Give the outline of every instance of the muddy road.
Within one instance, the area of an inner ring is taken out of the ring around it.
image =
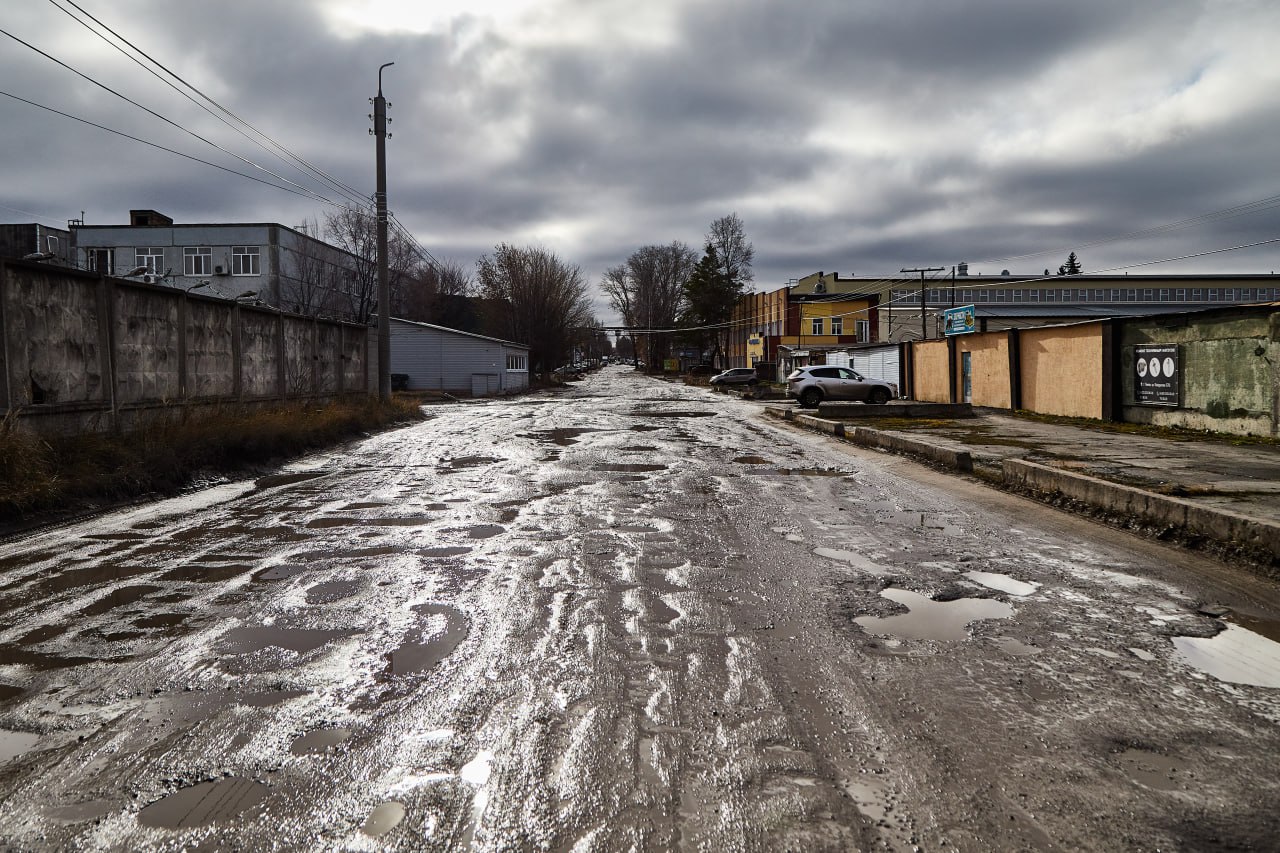
[[[615,366],[562,393],[430,408],[430,420],[291,465],[271,475],[0,544],[0,849],[701,850],[1269,850],[1280,836],[1280,593],[1250,575],[890,457],[762,419],[758,405],[641,377]]]

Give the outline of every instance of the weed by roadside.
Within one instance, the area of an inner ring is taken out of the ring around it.
[[[0,422],[0,520],[12,520],[34,514],[66,511],[154,494],[174,494],[209,471],[227,473],[333,445],[361,433],[421,418],[417,399],[397,394],[388,404],[373,397],[323,403],[295,403],[267,408],[228,406],[180,411],[129,434],[94,433],[57,437],[40,437],[24,429],[12,413]]]

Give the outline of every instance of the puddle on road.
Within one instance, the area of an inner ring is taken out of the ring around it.
[[[135,620],[132,624],[137,628],[148,629],[169,629],[182,626],[191,615],[178,613],[162,613],[145,616]]]
[[[603,472],[630,473],[645,473],[666,470],[668,466],[660,464],[626,463],[607,463],[594,466],[591,470]]]
[[[418,555],[429,558],[444,558],[464,555],[469,553],[474,549],[466,546],[453,546],[451,547],[444,547],[428,548],[418,551]]]
[[[500,535],[506,531],[504,526],[493,524],[474,525],[467,529],[467,535],[473,539],[485,539],[494,537]]]
[[[290,753],[296,755],[313,755],[325,753],[350,738],[352,733],[350,729],[344,728],[332,728],[312,731],[297,738],[290,744]]]
[[[422,643],[406,642],[386,656],[388,660],[387,672],[391,675],[405,675],[429,670],[447,657],[468,636],[469,624],[465,616],[453,607],[435,604],[425,604],[413,607],[414,611],[427,617],[439,615],[445,618],[445,627],[443,632]]]
[[[108,662],[126,659],[100,658],[81,656],[60,656],[41,653],[13,645],[0,646],[0,665],[19,664],[38,671],[45,671],[68,668],[101,661]]]
[[[102,598],[80,610],[80,615],[87,616],[100,615],[116,608],[136,603],[149,594],[160,591],[162,587],[151,585],[140,585],[136,586],[125,586],[112,591]]]
[[[445,460],[441,463],[452,470],[460,470],[492,464],[503,461],[503,459],[496,457],[475,455],[473,456],[461,457],[453,459]]]
[[[631,431],[642,432],[648,432],[662,429],[662,427],[653,425],[635,425],[629,428]]]
[[[757,465],[769,464],[767,460],[762,457],[753,455],[743,455],[745,456],[734,457],[733,462],[742,464]]]
[[[207,583],[216,583],[226,581],[253,570],[253,566],[245,564],[225,564],[215,565],[192,564],[173,569],[161,575],[159,579],[163,581]]]
[[[1190,665],[1224,682],[1280,689],[1280,644],[1250,630],[1231,623],[1225,623],[1225,630],[1211,638],[1173,637],[1172,642],[1179,653]]]
[[[434,519],[428,516],[407,516],[405,517],[387,517],[366,519],[365,523],[371,526],[401,526],[405,527],[426,525],[431,523]]]
[[[1031,582],[1023,582],[1003,574],[979,571],[964,572],[964,576],[985,587],[1017,596],[1025,596],[1034,593],[1038,588],[1039,584]]]
[[[884,617],[863,616],[853,619],[869,633],[906,639],[923,639],[945,641],[960,641],[968,638],[967,626],[972,622],[983,619],[1004,619],[1014,615],[1010,604],[989,599],[960,598],[952,601],[938,602],[916,592],[891,587],[882,591],[881,596],[908,607],[908,613]]]
[[[0,765],[32,750],[40,740],[40,736],[36,734],[0,729]]]
[[[309,604],[327,604],[350,597],[355,594],[358,589],[358,583],[354,581],[330,581],[318,584],[308,589],[306,593],[306,599]]]
[[[287,579],[311,571],[313,567],[306,565],[275,565],[259,571],[253,575],[253,581],[273,581]]]
[[[64,625],[45,625],[28,632],[24,634],[15,641],[19,645],[34,645],[62,635],[68,630],[68,626]]]
[[[374,808],[362,826],[361,832],[371,837],[377,838],[387,833],[400,823],[405,814],[405,807],[400,802],[390,801],[381,804]]]
[[[0,683],[0,702],[4,702],[19,697],[25,692],[25,688],[19,686]]]
[[[123,580],[152,571],[151,567],[136,565],[125,565],[113,563],[107,563],[90,567],[66,570],[45,578],[30,589],[21,593],[23,599],[45,597],[51,594],[79,588],[78,587],[105,584]]]
[[[62,806],[52,807],[44,811],[44,816],[53,821],[63,824],[76,824],[103,817],[119,809],[119,805],[108,800],[99,799]]]
[[[138,814],[138,822],[147,826],[171,829],[195,827],[241,815],[264,800],[269,790],[265,785],[245,778],[231,777],[202,783],[179,790],[143,808]]]
[[[813,553],[818,556],[846,563],[859,570],[877,574],[883,572],[883,567],[873,561],[864,555],[851,551],[822,547],[814,549]],[[790,541],[800,542],[804,541],[803,537],[797,535],[793,540],[791,534],[786,537]]]
[[[597,428],[558,428],[549,430],[526,433],[521,436],[562,446],[570,446],[578,443],[577,438],[584,434],[605,431]]]
[[[647,445],[630,445],[617,448],[621,451],[626,452],[655,452],[659,449],[655,446]]]
[[[241,654],[260,651],[270,647],[276,647],[300,653],[307,653],[319,648],[335,639],[353,635],[359,632],[353,630],[284,628],[271,626],[248,626],[233,629],[225,634],[220,645],[222,651],[233,654]]]
[[[254,484],[256,490],[262,490],[316,479],[324,476],[328,473],[321,470],[295,473],[272,475],[257,479]]]
[[[766,470],[750,470],[746,473],[754,475],[792,476],[807,477],[833,477],[838,478],[852,476],[850,472],[836,470],[809,468],[775,468]]]
[[[1132,748],[1118,754],[1117,760],[1123,770],[1131,779],[1148,788],[1163,791],[1176,791],[1185,789],[1192,779],[1187,772],[1185,763],[1174,758],[1140,749]]]
[[[351,517],[339,517],[335,516],[312,519],[305,526],[310,529],[324,529],[328,528],[359,525],[366,523],[364,520]]]

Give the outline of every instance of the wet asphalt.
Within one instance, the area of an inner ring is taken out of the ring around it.
[[[963,479],[762,418],[759,405],[610,368],[566,391],[430,407],[428,421],[300,461],[272,474],[5,542],[0,555],[0,849],[635,850],[1272,850],[1280,830],[1280,590],[1237,568],[1123,534]]]

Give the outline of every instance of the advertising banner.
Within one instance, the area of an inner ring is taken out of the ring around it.
[[[974,333],[976,329],[975,314],[975,305],[968,305],[959,307],[943,310],[944,326],[944,335],[952,335]]]
[[[1180,378],[1179,347],[1175,344],[1139,345],[1134,347],[1134,378],[1135,402],[1140,405],[1180,406]]]

